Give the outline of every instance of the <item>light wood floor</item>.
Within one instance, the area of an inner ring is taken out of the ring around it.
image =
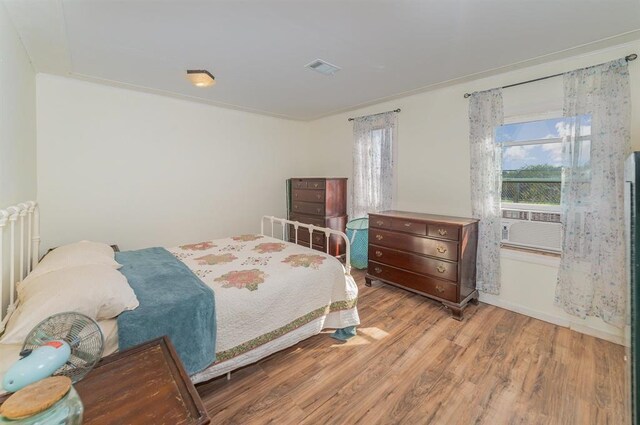
[[[197,386],[214,424],[491,424],[614,424],[627,424],[624,348],[620,346],[489,305],[469,306],[464,322],[454,321],[438,304],[408,292],[375,282],[371,288],[365,287],[362,273],[355,272],[360,289],[359,310],[362,324],[356,337],[345,344],[338,344],[326,334],[318,335],[233,374],[230,382],[223,378]]]

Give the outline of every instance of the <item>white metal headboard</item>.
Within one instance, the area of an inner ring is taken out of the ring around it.
[[[261,220],[261,234],[266,236],[264,228],[265,220],[269,220],[271,227],[271,236],[275,238],[274,227],[274,223],[280,223],[282,230],[282,240],[286,240],[286,224],[290,224],[294,227],[295,235],[294,239],[296,244],[298,243],[298,228],[301,227],[308,229],[309,235],[309,248],[312,249],[312,236],[314,231],[323,232],[326,238],[326,252],[329,253],[329,239],[332,234],[339,236],[345,241],[345,266],[346,274],[350,276],[350,245],[349,240],[346,234],[342,232],[328,228],[311,225],[272,216],[263,216]]]
[[[16,283],[22,281],[38,263],[40,239],[39,234],[39,212],[37,203],[33,201],[29,201],[0,210],[0,333],[4,330],[7,321],[16,306]],[[7,230],[9,239],[8,244],[8,279],[5,279],[5,237]],[[4,297],[5,289],[8,284],[9,291],[9,302],[6,311],[3,315]]]

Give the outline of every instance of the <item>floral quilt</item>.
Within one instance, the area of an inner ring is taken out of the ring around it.
[[[324,323],[324,327],[341,328],[359,324],[356,306],[357,300],[357,287],[351,276],[346,276],[344,268],[338,260],[324,253],[262,235],[240,235],[234,237],[179,246],[167,250],[187,265],[199,278],[215,292],[217,323],[216,357],[218,363],[232,358],[286,334],[314,320],[324,320],[331,312],[344,312],[349,310],[351,314],[332,315],[331,320]]]

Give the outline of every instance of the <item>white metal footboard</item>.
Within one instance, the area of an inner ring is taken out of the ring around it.
[[[33,201],[29,201],[0,210],[0,333],[4,330],[6,323],[16,306],[16,283],[22,281],[38,263],[40,238],[39,233],[39,212],[37,203]],[[8,284],[9,300],[6,311],[3,315],[5,301],[4,296]],[[8,261],[5,257],[5,233],[8,229]],[[8,275],[4,270],[5,265],[8,265]]]
[[[313,232],[315,231],[324,233],[326,238],[326,252],[329,253],[330,244],[329,243],[329,239],[332,234],[341,237],[345,243],[345,266],[346,274],[350,276],[350,245],[348,237],[345,233],[335,230],[323,227],[315,226],[311,224],[307,224],[271,216],[263,216],[261,222],[261,234],[265,236],[265,221],[270,222],[271,232],[271,237],[275,237],[274,227],[275,223],[279,223],[282,231],[282,240],[286,240],[286,224],[292,225],[294,228],[295,235],[294,239],[296,244],[298,244],[298,229],[301,227],[309,230],[309,248],[312,249]]]

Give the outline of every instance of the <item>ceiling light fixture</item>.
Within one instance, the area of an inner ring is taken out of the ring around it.
[[[215,85],[215,77],[210,73],[206,70],[187,70],[187,77],[192,84],[198,87],[209,87]]]

